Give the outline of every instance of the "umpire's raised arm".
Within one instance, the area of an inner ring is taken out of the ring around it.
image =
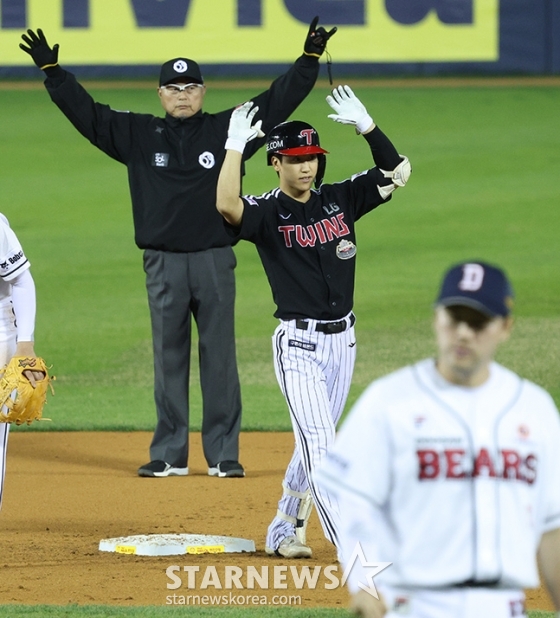
[[[94,145],[119,162],[126,164],[133,150],[130,126],[131,116],[111,109],[109,105],[97,103],[76,79],[74,75],[61,67],[58,60],[59,54],[59,44],[50,46],[43,31],[39,29],[35,32],[29,28],[21,37],[24,42],[19,45],[22,50],[30,55],[37,67],[45,72],[45,85],[51,99],[79,132]]]
[[[55,44],[51,49],[42,30],[38,28],[36,33],[29,29],[26,34],[22,34],[22,39],[26,45],[20,43],[19,47],[31,56],[34,62],[40,70],[44,70],[58,66],[58,55],[59,45]]]
[[[263,120],[262,130],[266,135],[276,124],[286,121],[311,91],[317,79],[319,72],[319,59],[324,52],[330,39],[337,31],[336,26],[327,32],[324,27],[316,27],[320,17],[315,17],[311,23],[305,38],[303,54],[297,59],[287,72],[276,79],[271,85],[268,90],[252,98],[253,102],[259,109],[258,118]],[[264,143],[263,139],[257,139],[248,144],[244,152],[244,159],[250,158]]]

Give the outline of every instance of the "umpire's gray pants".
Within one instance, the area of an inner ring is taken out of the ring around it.
[[[157,423],[150,449],[151,460],[162,460],[173,466],[186,467],[188,460],[189,407],[189,382],[191,335],[191,313],[197,323],[199,342],[200,378],[203,401],[202,439],[204,454],[209,467],[225,460],[238,460],[241,407],[240,388],[236,360],[234,321],[235,284],[234,273],[236,258],[231,246],[190,253],[179,253],[150,250],[144,251],[144,266],[151,318],[153,345]]]

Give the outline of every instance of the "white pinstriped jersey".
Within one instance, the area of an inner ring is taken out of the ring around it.
[[[394,586],[441,587],[468,581],[498,581],[500,586],[526,588],[538,586],[536,553],[541,535],[560,526],[560,418],[551,397],[543,389],[496,363],[490,365],[490,377],[482,386],[471,388],[450,384],[437,372],[434,361],[430,358],[373,382],[354,406],[318,475],[318,484],[338,495],[342,524],[342,544],[345,554],[359,537],[367,559],[394,563],[374,578],[376,583]],[[354,569],[348,584],[355,589],[361,569]]]

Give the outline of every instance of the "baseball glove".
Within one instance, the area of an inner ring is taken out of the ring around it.
[[[51,383],[52,379],[49,375],[47,367],[43,359],[39,357],[27,357],[17,356],[12,358],[6,366],[0,370],[0,422],[20,425],[24,423],[30,424],[35,420],[41,419],[43,408],[46,402],[47,392],[49,386],[54,393]],[[30,381],[23,373],[27,370],[44,373],[44,377],[36,381],[34,388]]]

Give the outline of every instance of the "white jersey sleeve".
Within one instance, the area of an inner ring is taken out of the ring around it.
[[[0,214],[0,277],[3,282],[9,282],[26,270],[31,266],[25,255],[18,239],[13,231],[10,227],[8,221],[4,215]]]
[[[7,218],[0,212],[0,305],[7,305],[12,304],[16,320],[18,341],[33,341],[34,333],[36,308],[35,287],[30,271],[30,264],[25,255],[17,237],[9,225]]]
[[[12,297],[13,311],[16,319],[17,341],[34,341],[34,334],[36,311],[36,294],[34,281],[29,270],[25,270],[12,281]]]

